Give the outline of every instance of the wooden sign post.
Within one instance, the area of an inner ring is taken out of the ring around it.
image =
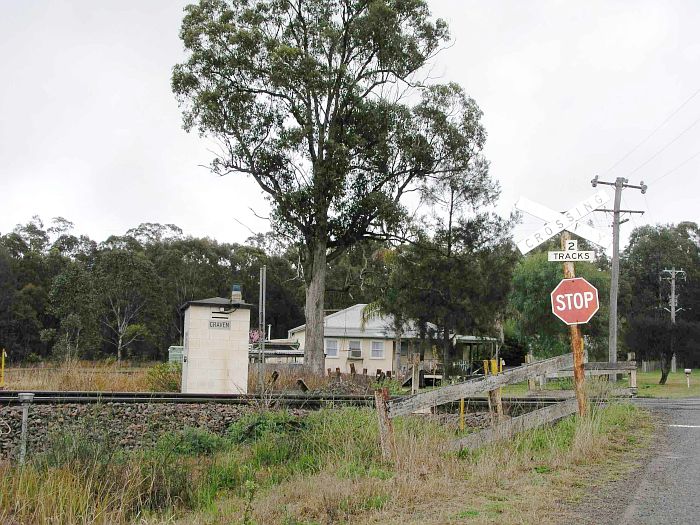
[[[593,261],[594,253],[590,251],[577,251],[577,241],[572,241],[570,231],[601,246],[610,242],[606,235],[585,224],[582,219],[610,200],[605,192],[599,192],[580,202],[564,213],[560,213],[546,207],[523,198],[515,205],[518,209],[548,221],[534,233],[519,240],[517,246],[523,255],[527,253],[544,242],[561,232],[561,252],[549,252],[548,261],[563,262],[564,279],[551,294],[553,313],[569,325],[572,352],[574,361],[574,379],[579,415],[583,416],[586,410],[583,337],[578,325],[587,322],[598,309],[598,299],[597,290],[584,280],[590,288],[581,292],[574,289],[557,294],[559,288],[572,286],[570,281],[576,281],[575,274],[574,261]]]
[[[585,415],[587,407],[587,402],[585,392],[584,351],[584,343],[580,328],[578,324],[569,325],[571,349],[574,361],[574,384],[578,407],[579,416]],[[575,278],[575,267],[572,261],[563,262],[563,271],[565,279]],[[566,243],[571,240],[571,235],[567,230],[561,233],[561,241],[562,251],[567,249]]]

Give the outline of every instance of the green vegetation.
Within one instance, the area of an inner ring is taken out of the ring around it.
[[[147,376],[148,389],[153,392],[180,392],[181,388],[182,368],[182,363],[165,362],[157,364],[148,369]]]
[[[667,380],[665,384],[659,384],[660,371],[648,372],[637,372],[638,397],[667,398],[675,398],[700,397],[700,369],[693,369],[691,374],[690,383],[690,388],[687,387],[685,374],[682,370],[675,373],[669,373]]]
[[[657,376],[663,384],[670,370],[671,358],[674,353],[685,366],[696,367],[700,365],[700,355],[697,351],[697,342],[700,337],[700,246],[698,242],[699,225],[689,221],[674,225],[641,226],[632,232],[629,243],[622,256],[621,279],[619,304],[623,328],[623,342],[626,347],[635,352],[637,360],[659,360],[662,367]],[[679,296],[678,307],[684,310],[677,315],[676,324],[672,324],[669,312],[663,308],[669,305],[670,283],[662,273],[663,269],[684,268],[685,274],[676,282],[676,292]]]
[[[144,519],[150,523],[182,519],[182,523],[322,523],[332,520],[362,523],[376,515],[386,516],[388,523],[399,522],[406,504],[436,497],[447,498],[442,514],[426,517],[426,523],[443,523],[449,516],[457,520],[502,513],[505,521],[525,503],[546,511],[546,498],[528,493],[533,489],[558,490],[571,466],[570,457],[585,457],[587,464],[643,442],[648,419],[631,405],[611,405],[584,419],[569,418],[554,427],[533,430],[509,442],[459,454],[441,452],[443,445],[455,435],[440,424],[417,418],[399,418],[395,423],[397,462],[388,464],[381,461],[374,410],[355,408],[317,411],[304,417],[273,411],[250,414],[233,424],[223,437],[194,427],[166,434],[151,448],[131,451],[122,450],[106,436],[53,435],[44,453],[34,457],[24,469],[0,465],[0,522],[43,524],[62,516],[62,523],[129,523]],[[467,510],[452,498],[466,493],[475,495]],[[497,488],[517,481],[512,493]],[[456,488],[447,495],[442,489],[447,481]],[[420,483],[421,492],[415,493],[416,483]]]

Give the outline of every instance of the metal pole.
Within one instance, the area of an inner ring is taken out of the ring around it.
[[[262,371],[263,354],[262,341],[264,337],[263,310],[263,267],[261,266],[259,274],[259,298],[258,321],[258,382],[258,389],[262,395],[263,389],[263,385],[264,379]]]
[[[577,400],[579,416],[584,416],[586,412],[585,380],[584,365],[584,343],[579,325],[569,325],[572,352],[574,363],[574,383]],[[575,268],[573,262],[568,261],[563,264],[564,278],[569,279],[575,277]],[[561,235],[561,242],[562,250],[566,250],[566,242],[572,239],[569,232],[565,231]]]
[[[265,341],[266,335],[265,314],[266,302],[265,298],[266,294],[266,265],[263,265],[260,269],[259,300],[259,337],[260,335],[258,354],[258,359],[259,363],[258,368],[258,376],[259,390],[263,395],[264,391],[264,363]]]
[[[27,446],[28,422],[28,417],[29,407],[34,397],[34,393],[20,393],[18,395],[19,399],[22,404],[22,420],[20,442],[19,465],[23,466],[25,462]]]

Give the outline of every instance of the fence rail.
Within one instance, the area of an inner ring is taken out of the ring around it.
[[[499,374],[472,379],[467,381],[416,394],[399,399],[392,400],[387,403],[388,417],[393,418],[403,415],[410,414],[419,410],[459,400],[472,395],[495,390],[503,386],[524,381],[531,377],[542,375],[568,367],[573,366],[573,354],[566,354],[545,360],[527,364],[507,370]]]

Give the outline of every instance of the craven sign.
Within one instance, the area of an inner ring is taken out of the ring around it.
[[[598,290],[585,279],[580,278],[563,279],[551,293],[552,313],[568,325],[586,324],[599,309]]]
[[[555,235],[565,230],[569,231],[600,245],[607,246],[610,241],[608,236],[581,222],[582,219],[610,200],[610,196],[603,191],[599,191],[590,197],[579,203],[564,213],[560,213],[526,199],[522,198],[516,204],[516,208],[539,217],[548,221],[539,230],[517,242],[518,247],[522,254],[525,254]]]

